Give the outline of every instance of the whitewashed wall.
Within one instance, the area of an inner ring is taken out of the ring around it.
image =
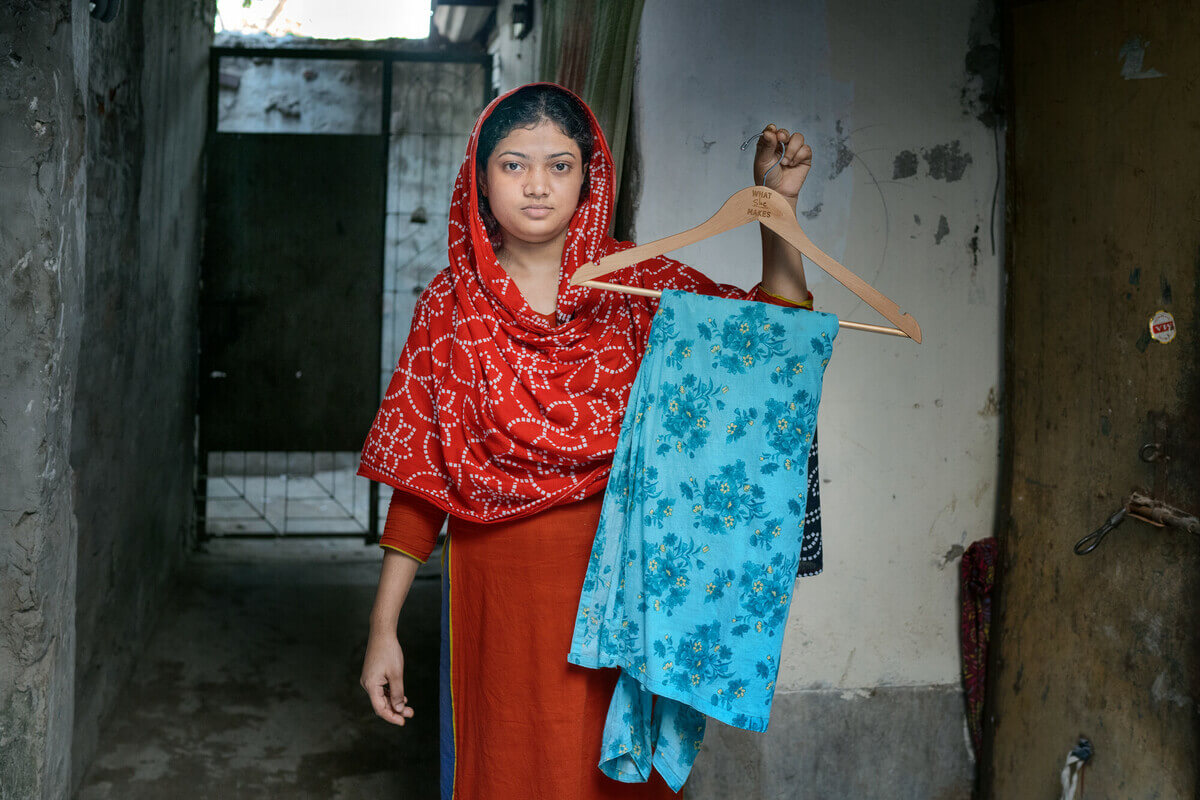
[[[800,199],[801,224],[817,244],[914,315],[923,328],[924,343],[849,331],[841,332],[827,375],[820,419],[827,574],[798,582],[779,690],[952,683],[958,680],[957,549],[991,533],[998,466],[998,418],[995,405],[1000,365],[1000,206],[992,207],[998,179],[997,136],[963,106],[964,60],[975,3],[954,2],[777,2],[708,4],[701,15],[685,0],[650,1],[642,22],[636,103],[644,183],[635,225],[640,242],[688,228],[711,215],[728,195],[751,182],[751,150],[739,151],[739,144],[769,122],[804,132],[814,151],[814,166]],[[758,226],[747,226],[679,252],[682,259],[718,279],[750,287],[761,275]],[[863,322],[885,321],[811,263],[806,272],[819,309]]]

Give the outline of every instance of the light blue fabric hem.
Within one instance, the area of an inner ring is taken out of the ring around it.
[[[672,768],[672,761],[678,762],[681,758],[679,754],[670,754],[660,750],[654,753],[652,761],[653,766],[659,773],[672,791],[678,793],[681,789],[690,773],[690,769],[685,773],[681,775]]]
[[[644,681],[639,672],[627,664],[600,662],[599,658],[585,659],[579,652],[573,651],[566,657],[569,663],[588,668],[617,668],[646,691],[658,696],[670,699],[691,707],[703,714],[725,724],[754,732],[766,732],[769,724],[769,716],[758,716],[723,708],[714,704],[707,698],[681,691],[669,685],[660,685],[650,681],[648,675]]]
[[[658,725],[652,725],[652,696],[631,688],[629,678],[623,674],[618,678],[606,717],[605,728],[606,735],[603,741],[599,767],[606,776],[622,782],[643,782],[649,779],[651,767],[650,757],[654,739],[658,734]]]
[[[606,719],[604,743],[599,768],[603,774],[620,782],[633,783],[649,781],[651,769],[656,769],[673,792],[678,792],[682,788],[701,746],[706,726],[705,718],[700,712],[668,698],[656,697],[644,689],[629,676],[622,673],[615,688]]]

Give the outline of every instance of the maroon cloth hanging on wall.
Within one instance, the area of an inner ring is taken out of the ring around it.
[[[983,709],[985,696],[987,659],[991,622],[992,600],[998,544],[996,538],[986,538],[971,544],[963,555],[960,566],[961,640],[963,678],[969,730],[975,752],[978,759],[982,740]]]

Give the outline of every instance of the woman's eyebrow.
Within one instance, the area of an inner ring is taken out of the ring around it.
[[[564,157],[575,158],[575,154],[569,151],[565,151],[545,156],[547,160],[556,159]],[[497,154],[497,156],[510,155],[523,159],[530,160],[530,156],[516,151],[506,150]]]

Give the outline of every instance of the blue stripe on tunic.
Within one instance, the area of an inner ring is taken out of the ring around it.
[[[443,548],[442,559],[439,676],[439,728],[440,762],[440,795],[442,800],[452,800],[455,769],[455,751],[454,722],[450,660],[450,582],[451,578],[450,555],[450,544],[448,539]]]

